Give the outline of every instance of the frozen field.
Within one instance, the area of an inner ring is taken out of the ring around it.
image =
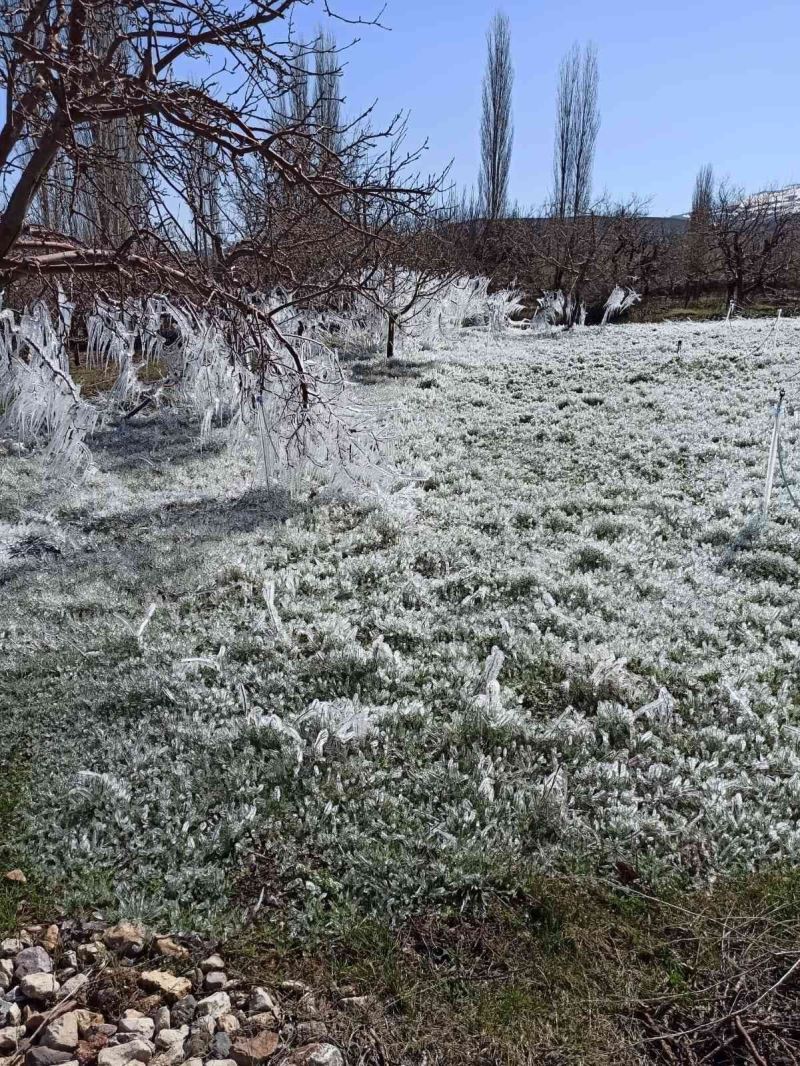
[[[800,515],[780,486],[768,529],[753,542],[741,533],[760,505],[776,387],[800,371],[800,323],[789,320],[773,343],[771,322],[623,326],[491,339],[468,331],[452,351],[405,353],[388,377],[381,359],[350,364],[359,387],[372,402],[397,404],[396,486],[382,501],[346,502],[254,490],[250,468],[213,443],[200,455],[192,426],[144,419],[94,449],[97,472],[67,494],[44,488],[33,460],[0,459],[0,766],[15,768],[3,856],[64,886],[73,902],[108,903],[173,927],[216,921],[236,901],[282,910],[297,927],[359,913],[396,916],[438,901],[469,907],[528,867],[606,868],[620,858],[652,877],[678,870],[693,878],[800,855],[800,722],[798,712]],[[789,416],[784,435],[790,477],[800,481],[800,434]],[[790,403],[800,392],[800,377],[786,385]]]

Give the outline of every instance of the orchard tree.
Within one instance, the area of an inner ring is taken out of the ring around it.
[[[291,17],[311,0],[107,0],[0,0],[0,85],[6,96],[6,117],[0,133],[0,178],[5,196],[0,215],[0,288],[16,281],[84,274],[113,275],[123,287],[182,293],[237,330],[248,330],[248,359],[259,358],[268,369],[277,347],[291,355],[300,407],[313,404],[314,392],[298,348],[279,330],[275,311],[242,298],[242,270],[255,262],[269,275],[292,270],[299,253],[316,259],[316,269],[303,273],[293,299],[304,302],[353,289],[364,266],[390,253],[396,222],[424,216],[438,183],[414,176],[415,153],[405,153],[399,143],[403,123],[395,121],[379,132],[369,128],[367,112],[345,126],[333,102],[332,50],[325,46],[323,122],[302,113],[301,101],[289,116],[280,117],[287,91],[299,91],[298,78],[320,47],[305,48],[292,39]],[[234,187],[253,204],[262,196],[270,211],[243,213],[230,207]],[[109,222],[96,221],[100,206]]]

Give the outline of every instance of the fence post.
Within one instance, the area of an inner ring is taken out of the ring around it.
[[[779,395],[777,406],[774,411],[775,415],[768,464],[764,495],[762,516],[765,523],[767,519],[774,480],[783,411],[783,405],[785,390],[781,389]]]

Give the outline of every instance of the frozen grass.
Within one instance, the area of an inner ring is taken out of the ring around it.
[[[800,800],[797,707],[799,516],[780,490],[768,530],[751,542],[740,533],[760,504],[775,388],[796,369],[797,324],[787,320],[773,348],[770,323],[642,325],[503,337],[468,332],[453,351],[410,353],[386,376],[380,360],[355,364],[365,399],[398,404],[395,486],[374,499],[267,492],[251,484],[251,467],[222,447],[214,429],[200,452],[186,426],[141,421],[92,450],[98,468],[78,490],[44,487],[34,461],[9,455],[0,465],[0,706],[0,765],[26,765],[15,807],[14,858],[76,903],[97,903],[180,927],[233,920],[232,900],[274,908],[290,931],[342,927],[352,915],[394,919],[434,906],[477,911],[536,871],[609,868],[620,858],[649,878],[696,878],[798,857]],[[790,462],[800,478],[795,422],[787,420],[785,441]]]

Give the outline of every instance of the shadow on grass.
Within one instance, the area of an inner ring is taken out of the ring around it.
[[[356,361],[351,365],[350,372],[353,381],[363,385],[379,385],[394,382],[412,382],[421,378],[424,371],[432,369],[434,365],[433,360],[415,360],[399,358],[389,360],[384,355]]]
[[[192,585],[203,550],[202,543],[223,542],[232,535],[249,534],[277,526],[314,503],[294,501],[284,489],[251,489],[235,500],[212,497],[134,508],[94,518],[73,517],[68,520],[75,533],[72,545],[56,549],[48,544],[31,546],[23,537],[8,564],[0,565],[0,585],[5,587],[9,596],[13,590],[21,591],[26,581],[48,579],[80,582],[85,585],[99,579],[131,592],[159,587],[164,593],[177,593]]]
[[[308,505],[295,502],[284,489],[249,489],[235,500],[206,497],[198,500],[176,501],[151,507],[135,508],[89,520],[82,527],[84,532],[116,534],[135,532],[143,534],[154,530],[168,535],[174,533],[179,535],[189,533],[198,538],[220,537],[233,533],[248,533],[260,528],[283,522]]]
[[[101,430],[92,437],[90,443],[94,460],[100,469],[110,472],[142,467],[164,468],[193,461],[204,455],[214,455],[223,451],[227,443],[221,435],[206,440],[201,443],[199,422],[181,417],[174,412],[162,411],[155,416],[146,413]]]

